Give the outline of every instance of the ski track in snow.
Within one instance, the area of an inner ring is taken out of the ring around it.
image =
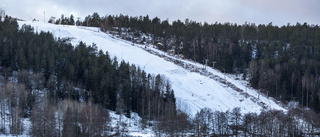
[[[95,43],[99,50],[108,51],[112,59],[115,55],[118,60],[124,60],[139,67],[148,73],[156,75],[160,74],[169,79],[177,99],[177,107],[193,116],[201,109],[206,107],[210,108],[214,111],[229,111],[236,107],[240,107],[243,113],[253,112],[260,113],[264,104],[265,109],[270,109],[287,110],[275,102],[261,95],[255,90],[247,86],[245,81],[234,80],[234,76],[224,74],[217,70],[208,67],[202,72],[193,72],[185,67],[199,68],[203,68],[203,65],[201,64],[186,60],[178,59],[164,52],[150,47],[144,48],[144,45],[134,44],[127,41],[115,38],[109,34],[100,32],[98,28],[90,27],[81,27],[62,25],[56,25],[42,22],[20,21],[19,22],[20,27],[24,24],[33,26],[37,32],[43,31],[52,33],[56,37],[67,38],[72,38],[71,43],[75,46],[81,41],[85,42],[88,45]],[[184,65],[180,65],[167,60],[180,61]],[[224,80],[232,86],[230,86],[222,82]],[[150,54],[150,52],[154,52],[159,55]],[[241,92],[234,90],[238,88]]]

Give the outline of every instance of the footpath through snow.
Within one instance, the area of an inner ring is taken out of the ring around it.
[[[231,110],[236,107],[240,107],[242,112],[242,113],[255,112],[259,113],[263,109],[269,109],[286,110],[273,100],[261,95],[255,90],[247,86],[247,82],[238,80],[235,80],[235,76],[227,75],[209,67],[204,68],[204,65],[190,61],[177,58],[159,50],[149,47],[146,48],[145,45],[133,44],[130,42],[115,38],[112,35],[100,32],[98,28],[94,28],[70,26],[56,25],[42,22],[20,21],[19,22],[20,27],[24,24],[33,26],[36,31],[49,31],[56,37],[66,38],[68,37],[72,39],[71,43],[75,46],[81,41],[85,42],[87,45],[95,43],[99,49],[99,50],[108,51],[111,57],[115,56],[120,60],[124,60],[141,68],[147,72],[155,75],[160,74],[169,79],[177,99],[177,107],[188,113],[192,116],[201,109],[206,107],[210,108],[214,111],[224,111]]]

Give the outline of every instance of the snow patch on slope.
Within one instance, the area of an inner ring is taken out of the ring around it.
[[[145,47],[145,45],[131,44],[133,43],[116,38],[107,33],[100,32],[98,28],[88,27],[82,27],[59,25],[49,24],[49,23],[25,21],[19,21],[20,26],[24,24],[30,25],[36,29],[36,31],[50,31],[55,37],[68,38],[72,38],[71,44],[76,45],[81,41],[85,42],[87,44],[96,43],[99,50],[108,51],[111,57],[117,56],[117,58],[138,66],[147,72],[155,75],[160,74],[168,78],[172,85],[177,101],[177,107],[188,113],[192,116],[197,113],[200,109],[207,107],[212,109],[214,111],[226,111],[231,110],[235,107],[240,107],[243,113],[254,112],[259,113],[263,108],[261,103],[268,107],[265,109],[272,109],[285,110],[285,109],[273,101],[261,95],[255,90],[247,86],[245,82],[237,80],[234,80],[233,76],[226,75],[217,70],[207,67],[205,71],[218,78],[209,77],[198,72],[194,72],[167,60],[163,57],[171,58],[182,62],[193,67],[203,68],[203,65],[192,61],[184,60],[175,57],[151,47]],[[250,97],[246,97],[238,91],[228,85],[224,84],[223,80],[242,90],[243,92],[247,93]],[[164,56],[162,57],[152,54],[148,50]]]

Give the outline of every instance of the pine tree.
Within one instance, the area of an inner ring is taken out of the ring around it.
[[[72,13],[69,19],[68,24],[69,25],[75,25],[74,15],[73,17]]]

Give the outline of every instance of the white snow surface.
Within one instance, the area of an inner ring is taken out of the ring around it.
[[[240,107],[242,113],[254,112],[259,113],[261,112],[262,108],[257,102],[262,102],[268,107],[264,109],[274,109],[287,111],[287,110],[272,100],[261,95],[255,90],[247,86],[247,82],[245,81],[235,80],[235,75],[226,75],[215,69],[206,66],[206,71],[221,78],[223,78],[252,97],[259,100],[253,102],[251,97],[247,98],[232,88],[215,79],[209,77],[196,72],[191,72],[191,71],[164,59],[164,58],[157,56],[146,51],[145,45],[133,44],[130,42],[115,38],[112,35],[99,31],[99,28],[89,27],[82,27],[62,25],[56,25],[42,22],[22,21],[18,21],[20,27],[24,24],[34,26],[35,31],[50,31],[55,37],[68,38],[66,37],[72,38],[71,43],[75,46],[81,41],[85,42],[88,45],[95,43],[98,48],[108,52],[112,58],[116,56],[119,60],[123,60],[132,64],[134,64],[144,70],[148,73],[156,75],[159,74],[164,76],[170,81],[177,100],[177,107],[182,110],[193,116],[201,109],[206,107],[210,108],[214,111],[229,111],[236,107]],[[202,68],[204,65],[195,62],[181,59],[178,59],[186,64],[187,64]],[[146,47],[149,49],[161,55],[177,59],[165,52],[163,52],[151,47]]]
[[[137,113],[131,113],[131,117],[129,118],[123,115],[115,114],[117,113],[113,111],[109,111],[110,116],[111,120],[111,125],[110,125],[114,130],[115,131],[110,134],[114,134],[117,130],[121,131],[120,137],[121,136],[125,136],[144,137],[148,137],[155,136],[155,134],[151,126],[145,125],[145,128],[141,128],[144,126],[141,123],[141,119],[138,115]],[[127,124],[126,125],[125,127],[120,124],[121,123]]]

